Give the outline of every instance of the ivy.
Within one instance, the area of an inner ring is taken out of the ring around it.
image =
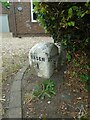
[[[2,5],[3,6],[8,9],[10,8],[10,3],[8,1],[4,0],[5,1],[1,0],[0,1],[0,2]]]
[[[71,18],[73,14],[73,10],[74,9],[70,8],[68,10],[68,18]]]
[[[90,43],[90,37],[89,33],[90,29],[90,24],[89,20],[90,16],[90,2],[81,2],[83,3],[75,2],[70,3],[66,2],[35,2],[35,8],[34,12],[36,13],[38,17],[37,18],[38,21],[43,27],[47,33],[50,33],[54,40],[54,42],[58,42],[64,45],[66,49],[73,52],[73,47],[76,50],[80,49],[82,50],[87,49],[87,45],[88,47]],[[84,41],[89,40],[86,42]]]

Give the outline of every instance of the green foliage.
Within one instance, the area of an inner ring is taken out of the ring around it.
[[[44,99],[46,96],[50,98],[53,97],[51,96],[56,94],[54,89],[55,85],[55,83],[51,80],[46,80],[44,81],[35,87],[35,89],[32,93],[32,94],[34,98],[38,97],[40,99]]]
[[[5,8],[9,9],[10,7],[10,3],[5,0],[4,1],[0,0],[0,2]]]
[[[38,21],[43,27],[47,33],[51,34],[52,38],[53,36],[54,42],[56,42],[61,43],[64,48],[66,49],[67,53],[67,63],[72,62],[74,58],[75,60],[75,64],[74,64],[76,69],[78,68],[81,74],[82,72],[82,75],[84,70],[86,75],[86,73],[88,64],[89,53],[88,53],[90,45],[90,1],[86,2],[68,2],[44,2],[34,3],[35,5],[35,9],[34,11],[37,15],[37,19]],[[84,65],[84,62],[80,63],[85,59],[80,57],[82,50],[85,55],[86,53],[87,59]],[[74,69],[72,76],[76,76],[78,75],[77,71]],[[85,81],[85,83],[88,81],[86,76],[85,75],[82,79],[82,81]],[[86,85],[86,89],[89,90],[90,88],[90,86]],[[84,69],[83,71],[81,70]],[[77,74],[75,74],[76,72]],[[80,61],[79,59],[80,58]]]
[[[90,80],[90,76],[88,75],[82,75],[84,74],[80,75],[81,81],[82,82],[89,82]]]
[[[87,91],[90,91],[90,85],[86,85],[85,88]]]
[[[83,116],[79,119],[82,120],[89,120],[89,118],[87,114]]]
[[[70,62],[72,57],[71,58],[71,54],[70,50],[67,54],[67,58],[68,62]]]
[[[88,91],[90,91],[90,76],[89,75],[85,75],[83,74],[81,75],[80,76],[81,82],[87,83],[86,84],[85,89]]]
[[[73,13],[73,9],[71,8],[69,8],[68,11],[68,19],[72,17]]]
[[[37,19],[43,27],[44,28],[46,32],[50,33],[54,40],[54,42],[60,42],[65,46],[66,46],[65,48],[70,50],[70,48],[72,52],[73,48],[74,47],[77,51],[77,49],[81,49],[81,50],[89,46],[90,38],[89,32],[90,28],[90,24],[89,20],[90,16],[90,2],[80,2],[82,3],[76,2],[44,2],[38,3],[34,2],[35,6],[36,6],[34,11],[37,15]],[[88,42],[87,40],[88,38]]]

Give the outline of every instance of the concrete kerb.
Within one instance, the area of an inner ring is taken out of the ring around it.
[[[9,104],[8,117],[11,118],[22,118],[22,92],[21,81],[25,72],[29,65],[29,63],[30,62],[26,61],[23,68],[19,70],[14,79],[14,81],[11,88],[10,93],[10,100]]]

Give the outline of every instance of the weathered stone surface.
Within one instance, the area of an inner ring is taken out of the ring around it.
[[[30,49],[29,56],[29,61],[31,69],[33,69],[33,74],[34,72],[37,76],[45,78],[50,78],[54,72],[54,71],[57,67],[58,63],[59,53],[58,47],[53,43],[45,42],[46,43],[41,43],[37,44]]]

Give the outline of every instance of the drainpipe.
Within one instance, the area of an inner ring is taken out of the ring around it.
[[[14,25],[13,23],[14,27],[14,36],[16,37],[17,36],[17,32],[16,21],[15,9],[14,5],[13,0],[12,1],[12,7],[13,11],[12,9],[13,13],[13,21]]]

